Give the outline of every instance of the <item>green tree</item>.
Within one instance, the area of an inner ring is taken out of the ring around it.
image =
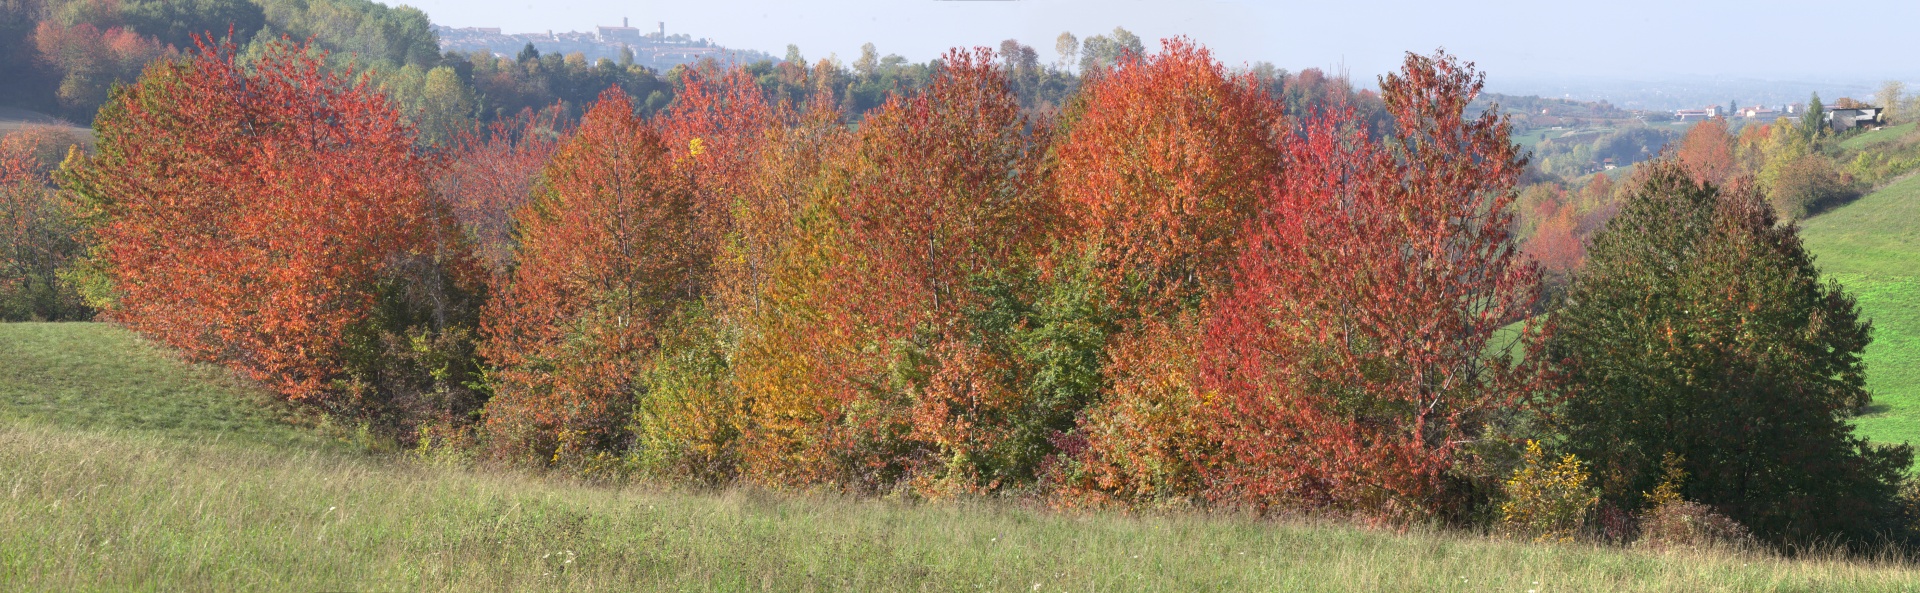
[[[1817,92],[1811,95],[1806,112],[1802,118],[1803,128],[1810,138],[1816,139],[1824,135],[1827,130],[1827,126],[1825,122],[1825,110]]]
[[[1783,543],[1840,537],[1863,542],[1891,518],[1898,484],[1913,458],[1911,446],[1876,446],[1855,435],[1846,417],[1868,403],[1861,353],[1870,341],[1870,324],[1861,320],[1854,300],[1835,282],[1822,282],[1793,225],[1778,225],[1769,207],[1754,193],[1697,184],[1683,167],[1669,160],[1654,163],[1628,195],[1624,209],[1593,239],[1587,266],[1570,287],[1548,354],[1561,365],[1570,391],[1558,415],[1570,451],[1594,463],[1604,494],[1612,503],[1634,509],[1659,480],[1661,459],[1668,453],[1682,457],[1689,479],[1682,494],[1750,526],[1756,535]]]
[[[473,124],[479,107],[478,98],[471,87],[461,80],[457,72],[451,67],[439,66],[428,72],[413,117],[418,137],[418,142],[424,145],[446,145]]]

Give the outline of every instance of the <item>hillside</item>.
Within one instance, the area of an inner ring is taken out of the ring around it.
[[[73,132],[77,132],[90,143],[93,135],[91,130],[39,112],[9,107],[0,106],[0,136],[4,136],[15,131],[31,126],[58,126],[67,128]]]
[[[1866,316],[1874,322],[1874,341],[1867,351],[1868,384],[1876,400],[1871,412],[1858,420],[1860,430],[1875,441],[1920,443],[1920,175],[1907,177],[1846,206],[1805,221],[1802,236],[1821,270],[1839,279],[1857,297]]]
[[[178,363],[117,327],[103,324],[0,324],[0,485],[7,485],[9,504],[0,505],[0,590],[293,590],[338,589],[467,590],[1248,590],[1526,590],[1549,591],[1684,590],[1702,591],[1911,590],[1920,573],[1905,567],[1716,552],[1653,553],[1582,545],[1540,546],[1418,529],[1398,534],[1329,523],[1183,514],[1143,517],[1061,514],[996,501],[930,505],[737,490],[705,493],[585,484],[507,471],[483,471],[354,452],[327,432],[291,426],[259,393],[215,369]]]

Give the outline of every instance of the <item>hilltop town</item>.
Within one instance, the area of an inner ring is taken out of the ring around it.
[[[500,27],[461,27],[435,26],[442,52],[470,53],[483,50],[499,57],[511,57],[530,44],[541,53],[567,55],[578,53],[589,62],[605,59],[631,63],[659,70],[710,58],[724,62],[745,63],[773,59],[771,55],[755,50],[739,50],[723,47],[707,38],[697,38],[684,33],[669,34],[665,22],[659,22],[654,30],[645,30],[632,26],[628,18],[622,18],[620,26],[598,26],[592,31],[505,33]]]

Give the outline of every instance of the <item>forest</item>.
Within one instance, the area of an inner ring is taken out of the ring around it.
[[[743,484],[924,500],[1003,496],[1067,509],[1221,509],[1335,515],[1388,526],[1440,522],[1540,541],[1753,542],[1783,550],[1837,542],[1863,549],[1920,542],[1920,489],[1910,445],[1868,442],[1849,421],[1872,404],[1862,356],[1874,336],[1852,293],[1816,268],[1794,224],[1920,164],[1912,142],[1847,153],[1821,125],[1700,123],[1620,179],[1543,173],[1515,141],[1513,115],[1484,107],[1484,73],[1449,53],[1412,54],[1368,91],[1314,70],[1228,67],[1192,39],[1061,38],[1060,57],[1084,56],[1073,76],[1018,44],[955,50],[924,66],[867,52],[849,69],[830,61],[698,65],[667,72],[525,52],[515,59],[437,54],[423,14],[350,0],[204,1],[182,18],[183,3],[86,1],[44,6],[28,61],[56,92],[35,99],[93,125],[89,151],[55,128],[8,134],[0,144],[0,311],[10,319],[108,319],[195,360],[224,365],[296,405],[420,452],[606,480],[640,479],[703,487]],[[166,36],[231,22],[222,36]]]

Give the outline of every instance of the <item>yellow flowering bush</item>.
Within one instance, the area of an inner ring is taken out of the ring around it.
[[[1503,485],[1507,499],[1500,506],[1500,529],[1513,536],[1529,538],[1537,542],[1571,542],[1586,518],[1600,497],[1588,484],[1590,477],[1586,464],[1570,453],[1556,460],[1549,458],[1536,441],[1528,441],[1522,464]]]

